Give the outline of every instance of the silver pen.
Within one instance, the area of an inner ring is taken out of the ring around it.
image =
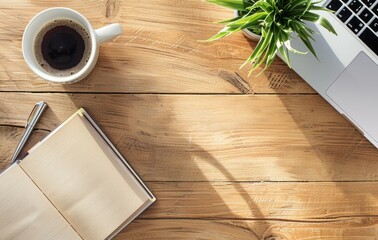
[[[17,159],[24,146],[33,130],[36,124],[41,116],[47,105],[45,102],[41,101],[41,102],[36,103],[27,121],[24,134],[23,134],[21,139],[19,143],[16,148],[11,160],[11,164],[12,164],[17,161]]]

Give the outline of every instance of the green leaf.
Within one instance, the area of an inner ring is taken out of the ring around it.
[[[331,24],[330,24],[328,20],[323,17],[319,17],[318,21],[316,22],[318,23],[330,32],[336,35],[337,35],[336,31],[335,30]]]
[[[271,41],[272,41],[273,36],[273,32],[272,31],[268,31],[268,32],[263,31],[262,34],[262,36],[254,51],[241,67],[241,68],[247,63],[251,63],[258,59],[255,64],[258,64],[259,60],[260,61],[261,57]]]
[[[307,0],[307,4],[305,9],[301,15],[305,14],[309,9],[311,6],[312,0]]]
[[[250,7],[246,8],[249,10],[253,10],[259,8],[264,11],[266,12],[270,12],[274,10],[273,9],[272,5],[267,2],[261,1],[259,1],[257,2]]]
[[[310,28],[299,21],[293,21],[293,27],[295,31],[298,35],[299,37],[306,46],[317,59],[317,56],[313,47],[310,41],[310,39],[314,40],[308,31],[312,31]]]
[[[220,21],[216,22],[217,23],[226,23],[233,22],[241,18],[241,16],[239,16],[234,18],[233,18]]]
[[[253,62],[256,58],[256,56],[258,52],[263,46],[263,45],[265,42],[265,36],[262,36],[256,47],[249,57],[247,59],[240,67],[240,69],[244,67],[247,63],[249,63]]]
[[[305,20],[313,22],[316,22],[320,17],[319,15],[311,12],[306,12],[306,13],[302,15],[302,19]]]
[[[279,31],[277,35],[278,35],[277,46],[278,50],[284,58],[287,64],[291,69],[290,61],[287,48],[284,47],[284,42],[289,40],[289,33],[286,32],[281,30],[282,31]]]
[[[281,45],[278,49],[278,50],[284,58],[285,61],[287,65],[291,68],[290,61],[288,53],[288,50]]]
[[[226,26],[215,35],[210,38],[204,41],[208,42],[220,39],[221,38],[225,37],[229,35],[234,32],[239,31],[238,28],[233,28]]]
[[[312,40],[314,40],[311,34],[313,34],[316,32],[312,30],[312,29],[302,22],[298,20],[295,20],[291,22],[291,26],[296,33],[300,36],[304,37],[309,38]]]
[[[256,13],[250,16],[244,17],[228,24],[227,26],[232,27],[244,28],[248,27],[247,25],[252,23],[256,23],[260,20],[264,19],[266,17],[267,13],[263,12],[258,12],[260,13]]]
[[[318,6],[312,4],[309,10],[324,11],[334,13],[335,11],[325,8]]]
[[[309,39],[308,38],[299,36],[300,38],[306,46],[317,59],[319,60],[315,51]]]
[[[272,41],[271,46],[268,50],[266,54],[267,55],[267,59],[266,60],[264,69],[257,75],[257,78],[261,74],[267,69],[268,69],[273,62],[275,58],[277,53],[277,49],[274,44],[274,41],[273,43]]]
[[[258,76],[261,74],[271,65],[275,58],[276,57],[277,49],[275,42],[277,41],[275,37],[274,36],[274,40],[270,42],[269,46],[265,54],[263,61],[265,62],[265,66],[263,70],[258,74],[256,75]],[[254,71],[255,69],[261,65],[262,61],[261,62],[259,65],[254,66],[254,67],[250,72]]]
[[[215,4],[232,9],[237,10],[245,10],[250,4],[242,0],[206,0],[208,1]]]
[[[292,0],[287,9],[285,9],[285,12],[288,12],[290,16],[291,15],[293,11],[298,10],[300,10],[300,12],[303,12],[303,7],[304,9],[307,4],[307,0]]]
[[[293,48],[292,47],[290,41],[291,40],[288,40],[284,42],[285,47],[291,52],[298,54],[307,54],[307,52],[303,52],[295,49]]]
[[[317,1],[313,1],[312,4],[315,5],[319,4],[323,2],[323,0],[319,0]]]

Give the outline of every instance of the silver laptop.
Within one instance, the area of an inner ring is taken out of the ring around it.
[[[309,24],[310,27],[320,34],[314,36],[316,41],[312,44],[318,56],[319,61],[310,53],[303,55],[289,54],[292,68],[337,110],[343,115],[369,140],[378,148],[378,0],[327,0],[324,4],[324,6],[335,11],[335,13],[319,12],[320,15],[326,17],[334,27],[338,35],[337,37],[322,27],[314,24]],[[294,39],[292,46],[299,50],[303,50],[307,49],[299,39]]]

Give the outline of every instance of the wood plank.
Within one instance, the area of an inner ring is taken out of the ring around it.
[[[111,95],[95,94],[58,94],[0,93],[0,125],[23,126],[35,102],[44,100],[51,106],[36,127],[50,131],[82,106],[86,108],[141,176],[148,181],[363,181],[378,180],[378,151],[340,115],[320,97],[316,95],[295,96],[257,95],[230,95],[226,96],[214,95],[131,95],[115,94]],[[19,136],[23,129],[4,126],[1,131],[0,150],[10,156],[0,156],[1,161],[8,161],[18,141],[14,136]]]
[[[300,221],[315,221],[327,219],[332,220],[349,217],[378,217],[378,203],[377,198],[378,186],[376,182],[313,182],[307,183],[297,182],[174,182],[145,182],[157,198],[157,202],[142,214],[139,218],[152,219],[241,219],[257,220],[262,219]]]
[[[153,0],[147,1],[131,0],[126,2],[118,0],[62,1],[33,1],[21,0],[17,1],[3,0],[0,12],[0,17],[8,20],[0,22],[0,91],[41,91],[98,92],[188,93],[305,93],[314,92],[306,83],[280,60],[276,61],[271,68],[259,77],[247,77],[248,68],[238,70],[240,66],[248,56],[257,43],[249,42],[240,33],[223,40],[211,43],[205,43],[197,41],[206,39],[220,30],[221,26],[213,22],[226,18],[232,17],[232,12],[201,0]],[[99,61],[92,74],[80,83],[71,85],[49,84],[32,73],[24,62],[21,51],[21,43],[23,31],[28,22],[35,14],[44,9],[57,6],[74,8],[80,12],[89,19],[95,28],[114,22],[122,23],[125,33],[115,41],[102,45]]]
[[[201,218],[222,219],[255,219],[294,220],[299,221],[304,220],[331,219],[362,216],[367,217],[373,217],[378,215],[378,184],[374,182],[311,182],[307,183],[299,182],[279,182],[275,183],[269,182],[147,182],[148,186],[155,195],[158,200],[140,217],[145,218],[186,218],[197,219]]]
[[[262,221],[216,220],[136,220],[114,238],[116,240],[126,239],[131,240],[193,240],[215,240],[278,240],[301,239],[316,239],[339,240],[345,239],[354,240],[375,240],[377,236],[377,227],[378,222],[377,218],[347,218],[343,220],[319,222],[295,222],[273,221]]]

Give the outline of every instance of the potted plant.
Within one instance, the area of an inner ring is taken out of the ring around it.
[[[240,68],[249,63],[253,65],[249,74],[265,62],[265,67],[260,73],[264,71],[270,66],[279,51],[290,68],[290,61],[288,55],[288,51],[301,54],[307,54],[292,48],[290,42],[292,33],[296,33],[313,55],[317,57],[311,43],[313,39],[311,35],[316,33],[304,23],[307,21],[314,22],[319,24],[330,32],[337,35],[331,24],[324,18],[318,15],[315,11],[331,11],[317,5],[320,2],[312,2],[312,0],[208,0],[208,1],[234,10],[236,17],[219,22],[227,24],[217,34],[206,41],[213,41],[225,37],[235,32],[242,30],[245,35],[257,34],[258,44],[252,53]]]

